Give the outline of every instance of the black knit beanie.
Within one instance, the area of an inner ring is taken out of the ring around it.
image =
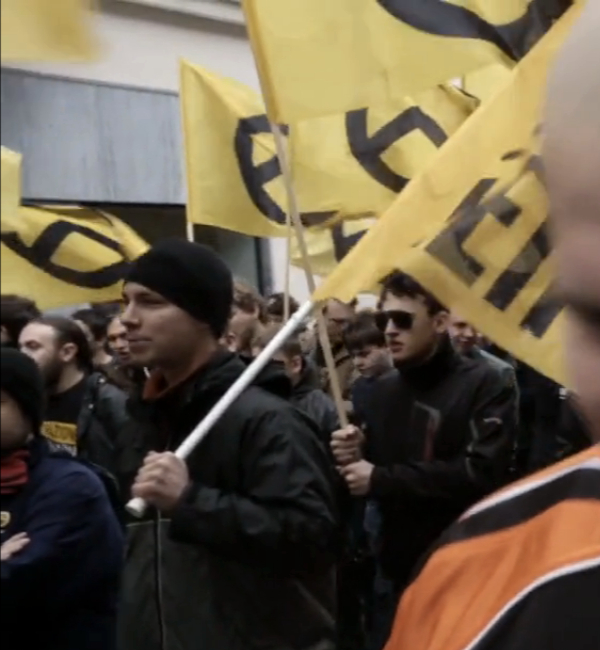
[[[7,347],[1,347],[0,356],[1,389],[10,395],[18,404],[22,411],[24,416],[28,418],[32,425],[34,433],[39,433],[44,417],[45,390],[43,379],[36,363],[31,358],[17,350]]]
[[[223,335],[230,317],[233,300],[233,280],[231,272],[221,257],[208,247],[181,239],[169,238],[159,242],[133,262],[124,281],[137,283],[157,293],[189,314],[198,321],[208,324],[215,336],[219,338]]]

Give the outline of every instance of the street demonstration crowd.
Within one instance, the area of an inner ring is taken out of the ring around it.
[[[29,645],[60,650],[109,649],[138,650],[202,648],[336,648],[340,650],[380,650],[389,636],[396,606],[424,553],[450,524],[478,500],[509,482],[592,445],[578,405],[565,390],[490,344],[458,313],[450,312],[411,278],[397,271],[385,279],[377,310],[357,310],[357,304],[330,300],[323,309],[349,426],[341,428],[322,348],[312,322],[300,327],[184,464],[171,453],[280,330],[286,305],[282,293],[263,298],[251,287],[233,279],[223,261],[208,248],[181,240],[164,240],[134,263],[125,281],[123,306],[99,305],[73,313],[71,318],[42,315],[30,299],[2,295],[2,574],[4,634],[30,639]],[[153,506],[141,520],[127,520],[123,506],[133,493]],[[29,630],[20,620],[33,606],[39,619]],[[287,308],[293,314],[299,305],[291,298]]]
[[[593,2],[560,56],[550,87],[545,121],[544,165],[550,199],[561,301],[566,305],[565,349],[575,393],[570,393],[483,339],[458,311],[450,311],[412,278],[398,271],[383,280],[379,304],[373,312],[331,300],[323,308],[343,400],[338,411],[332,400],[334,382],[311,322],[301,326],[183,462],[174,452],[278,332],[286,309],[283,295],[265,298],[233,278],[229,269],[213,250],[184,240],[162,240],[131,264],[123,284],[123,304],[115,311],[100,305],[63,317],[43,315],[26,297],[1,296],[1,516],[2,646],[12,650],[377,650],[438,650],[598,650],[600,646],[600,228],[600,58],[597,51],[600,5]],[[149,504],[142,517],[131,517],[124,506],[133,495]]]

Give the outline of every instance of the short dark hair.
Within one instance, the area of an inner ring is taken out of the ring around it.
[[[72,314],[71,318],[76,321],[81,321],[88,327],[96,342],[101,341],[106,338],[108,326],[112,319],[110,319],[100,311],[92,308],[78,310]]]
[[[362,350],[368,346],[373,346],[382,348],[386,346],[385,335],[377,325],[374,314],[370,312],[361,312],[346,326],[343,337],[345,347],[350,354],[354,354]]]
[[[430,315],[434,315],[447,310],[431,293],[422,287],[419,283],[406,273],[396,270],[391,273],[382,280],[382,290],[380,298],[380,302],[384,301],[385,297],[388,293],[398,298],[408,297],[413,298],[422,297]]]
[[[87,338],[83,330],[73,319],[57,316],[42,316],[30,322],[37,323],[51,327],[56,333],[57,345],[62,346],[68,344],[73,344],[77,347],[76,362],[79,369],[86,372],[91,372],[93,369],[93,355]]]
[[[268,297],[267,302],[267,313],[271,316],[282,318],[284,317],[285,309],[285,294],[281,292],[275,293]],[[291,317],[299,308],[299,303],[291,296],[289,296],[289,313]]]
[[[237,278],[234,282],[234,289],[233,306],[238,309],[246,313],[251,314],[255,312],[258,314],[258,318],[260,322],[264,323],[268,322],[266,301],[260,293],[249,284]]]
[[[252,341],[252,348],[258,347],[263,351],[281,330],[283,326],[278,324],[270,324],[263,328]],[[286,357],[290,358],[303,355],[303,351],[297,334],[292,334],[281,347],[280,349]]]
[[[40,317],[41,313],[34,301],[25,297],[10,294],[0,296],[1,324],[4,327],[11,342],[16,344],[22,331],[27,324],[33,320]]]

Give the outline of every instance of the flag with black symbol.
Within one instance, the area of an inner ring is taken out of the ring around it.
[[[368,230],[376,221],[375,217],[366,215],[360,217],[355,215],[350,219],[344,220],[326,228],[312,229],[305,232],[305,239],[307,251],[310,259],[311,269],[316,275],[324,277],[332,273],[335,268],[361,239]],[[291,256],[291,261],[294,266],[300,267],[304,266],[300,248],[295,236],[292,241]]]
[[[551,30],[515,69],[510,77],[489,102],[483,104],[458,133],[439,152],[432,163],[416,177],[316,292],[315,301],[335,297],[347,301],[360,292],[371,287],[394,269],[402,269],[420,282],[448,307],[456,309],[496,343],[558,382],[565,383],[560,332],[562,308],[552,298],[553,268],[551,250],[546,229],[548,201],[541,177],[538,155],[540,130],[539,123],[548,67],[580,12],[580,7],[573,7]]]
[[[293,123],[305,119],[377,105],[384,105],[482,67],[497,63],[511,64],[521,59],[574,0],[242,0],[248,28],[271,117],[277,122]]]
[[[388,207],[396,195],[476,109],[477,101],[453,87],[440,85],[414,99],[406,98],[396,103],[303,122],[286,129],[294,186],[304,226],[308,228],[325,228],[367,212],[378,212]],[[241,83],[214,74],[201,67],[181,62],[181,93],[188,191],[188,218],[190,222],[220,227],[258,237],[286,237],[286,195],[268,118],[259,95]]]
[[[132,229],[115,217],[92,209],[69,207],[53,209],[23,208],[19,210],[18,219],[2,219],[1,244],[1,290],[3,294],[19,294],[34,300],[42,310],[90,302],[105,302],[120,299],[123,278],[131,261],[147,250],[148,246]]]

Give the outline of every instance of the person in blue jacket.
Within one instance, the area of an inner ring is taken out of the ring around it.
[[[1,385],[1,612],[2,620],[0,639],[5,650],[39,648],[45,650],[114,650],[116,643],[116,616],[118,591],[124,552],[123,533],[103,482],[93,470],[74,458],[52,454],[39,432],[43,416],[43,382],[35,362],[15,349],[1,348]]]

